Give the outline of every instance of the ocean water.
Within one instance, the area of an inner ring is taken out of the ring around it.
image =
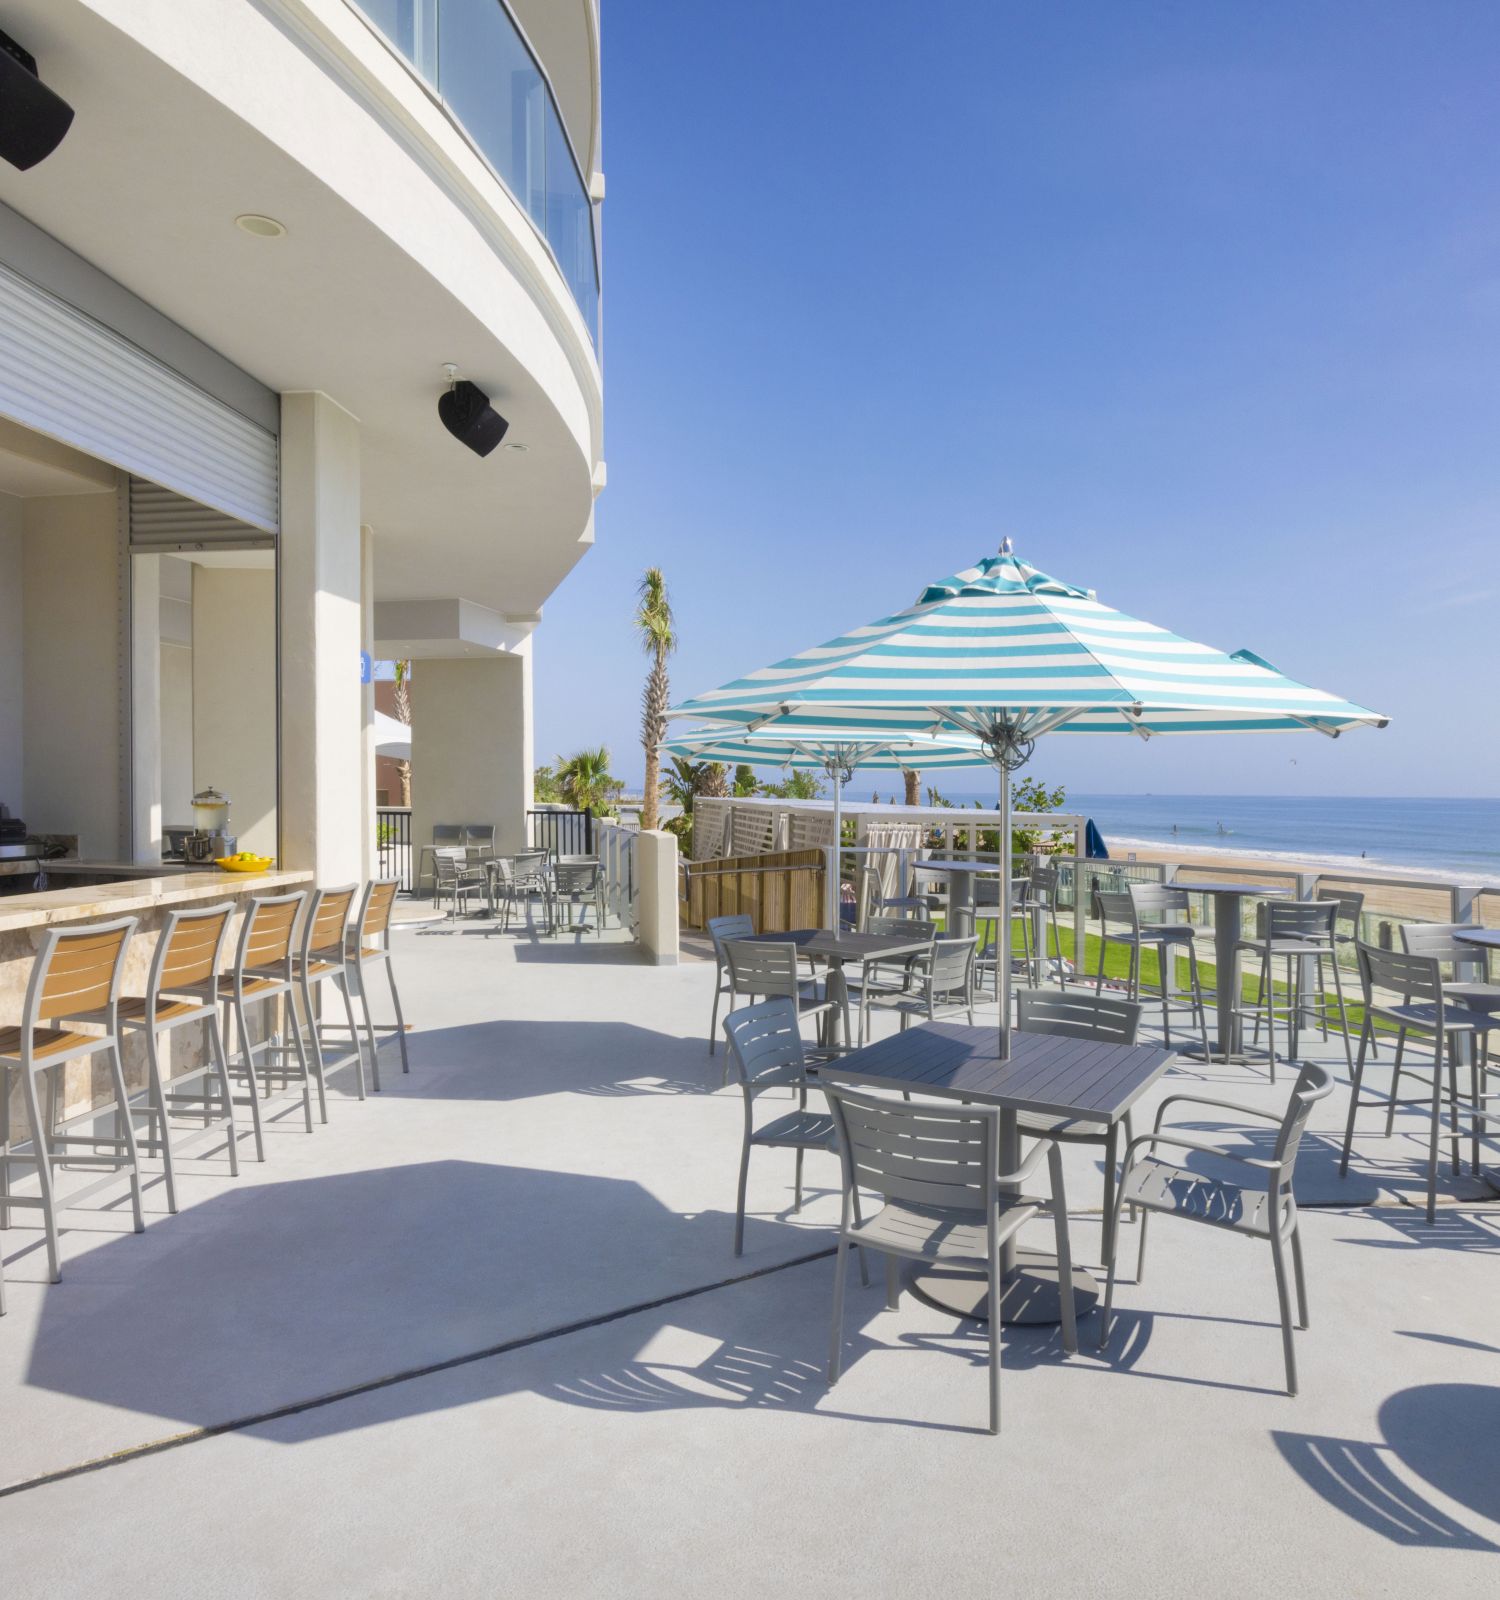
[[[1186,855],[1201,852],[1274,856],[1278,858],[1390,868],[1457,881],[1500,884],[1500,799],[1387,798],[1284,796],[1088,795],[1070,792],[1066,809],[1093,816],[1112,855],[1124,855],[1135,846],[1178,849]]]

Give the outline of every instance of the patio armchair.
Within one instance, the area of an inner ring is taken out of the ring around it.
[[[470,896],[488,897],[487,874],[483,866],[469,864],[466,847],[460,845],[436,847],[433,852],[435,888],[435,899],[440,910],[444,894],[448,896],[450,921],[457,917],[461,903],[466,906]]]
[[[885,994],[867,990],[862,999],[861,1038],[865,1037],[871,1009],[894,1011],[900,1018],[900,1029],[905,1032],[914,1016],[920,1021],[935,1021],[938,1016],[964,1011],[970,1024],[974,1024],[976,936],[934,939],[930,952],[913,960],[910,989]]]
[[[799,969],[799,952],[794,942],[725,938],[724,948],[729,970],[729,990],[731,998],[744,998],[752,1003],[759,998],[786,998],[795,1004],[799,1018],[816,1017],[825,1047],[833,1044],[832,1024],[835,1018],[842,1019],[844,1040],[850,1038],[848,997],[841,973],[834,967],[823,981],[803,979]]]
[[[1171,1012],[1186,1010],[1197,1023],[1204,1060],[1210,1060],[1205,1009],[1194,939],[1205,930],[1186,920],[1190,905],[1187,890],[1163,884],[1131,884],[1121,891],[1101,889],[1094,891],[1101,927],[1095,994],[1102,993],[1107,952],[1111,944],[1125,946],[1130,956],[1127,997],[1139,1002],[1144,994],[1160,1002],[1165,1044],[1171,1048]],[[1147,949],[1156,953],[1160,981],[1154,990],[1142,978],[1142,955]],[[1176,959],[1181,953],[1189,963],[1189,987],[1185,992],[1175,987]]]
[[[1189,1094],[1173,1094],[1161,1103],[1153,1131],[1129,1141],[1124,1170],[1114,1203],[1114,1223],[1099,1341],[1102,1350],[1108,1342],[1115,1282],[1119,1213],[1127,1202],[1140,1210],[1137,1285],[1143,1278],[1148,1215],[1157,1212],[1269,1242],[1278,1296],[1287,1393],[1298,1393],[1286,1256],[1290,1253],[1297,1300],[1296,1327],[1308,1327],[1308,1303],[1293,1179],[1296,1156],[1314,1105],[1332,1092],[1333,1078],[1327,1067],[1304,1064],[1284,1112],[1266,1112],[1235,1103]],[[1270,1158],[1223,1148],[1202,1137],[1165,1126],[1166,1111],[1177,1105],[1203,1107],[1278,1124]],[[1216,1166],[1207,1172],[1158,1153],[1160,1147],[1212,1160]],[[1238,1182],[1217,1174],[1221,1172],[1244,1173]]]
[[[1143,1007],[1139,1002],[1083,992],[1024,989],[1017,992],[1017,1028],[1019,1032],[1136,1045]],[[1101,1147],[1104,1168],[1103,1231],[1103,1260],[1108,1263],[1113,1253],[1114,1198],[1121,1155],[1119,1141],[1122,1128],[1126,1147],[1133,1137],[1132,1117],[1127,1110],[1121,1123],[1106,1123],[1020,1112],[1016,1121],[1023,1136],[1053,1139],[1063,1143],[1095,1145]]]
[[[728,1061],[743,1095],[744,1117],[737,1192],[734,1255],[742,1255],[750,1154],[753,1147],[794,1149],[794,1212],[801,1212],[803,1201],[803,1166],[806,1150],[836,1152],[833,1118],[825,1108],[808,1109],[808,1062],[795,1007],[790,999],[780,997],[731,1012],[724,1021]],[[755,1123],[755,1101],[769,1090],[785,1087],[797,1101],[794,1109],[757,1127]]]
[[[1479,1051],[1490,1030],[1500,1027],[1500,1012],[1478,1009],[1458,999],[1444,982],[1439,957],[1384,950],[1361,941],[1357,946],[1365,1014],[1352,1079],[1349,1109],[1339,1175],[1347,1173],[1358,1110],[1367,1105],[1385,1104],[1387,1138],[1393,1133],[1395,1111],[1400,1104],[1426,1107],[1430,1120],[1427,1166],[1426,1218],[1430,1224],[1436,1221],[1436,1182],[1441,1134],[1444,1067],[1447,1072],[1450,1153],[1455,1177],[1460,1171],[1460,1120],[1457,1068],[1457,1042],[1464,1040],[1472,1047],[1470,1129],[1472,1164],[1478,1171],[1480,1130],[1500,1116],[1487,1110],[1490,1097],[1480,1087],[1488,1081],[1489,1068]],[[1378,1020],[1398,1029],[1390,1091],[1385,1101],[1360,1099],[1367,1053]],[[1414,1032],[1431,1040],[1430,1081],[1403,1059],[1410,1034]],[[1428,1091],[1421,1099],[1401,1100],[1399,1095],[1402,1073],[1415,1074]]]
[[[834,1386],[841,1374],[847,1253],[851,1245],[873,1248],[886,1256],[887,1309],[899,1310],[901,1262],[914,1260],[944,1267],[982,1267],[988,1279],[989,1432],[1000,1432],[1001,1296],[1001,1247],[1030,1220],[1050,1213],[1055,1231],[1065,1352],[1077,1351],[1076,1321],[1061,1151],[1052,1140],[1040,1140],[1014,1173],[999,1172],[999,1114],[998,1109],[895,1101],[824,1083],[842,1164],[843,1208],[838,1236],[828,1380]],[[1051,1195],[1046,1199],[1026,1192],[1044,1158],[1049,1168]],[[877,1194],[884,1203],[876,1214],[862,1221],[857,1205],[860,1189]]]

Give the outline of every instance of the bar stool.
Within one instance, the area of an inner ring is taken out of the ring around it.
[[[1057,961],[1059,987],[1066,987],[1066,975],[1063,965],[1057,910],[1061,870],[1055,865],[1034,865],[1015,909],[1026,924],[1028,943],[1032,940],[1031,928],[1034,923],[1040,924],[1041,934],[1040,946],[1033,954],[1039,985],[1045,980],[1047,964],[1051,958],[1047,948],[1047,925],[1050,920],[1052,947]]]
[[[308,1060],[296,1013],[293,935],[297,916],[307,897],[303,890],[277,896],[251,896],[244,915],[233,968],[217,980],[227,1019],[232,1010],[237,1027],[239,1050],[229,1058],[229,1069],[246,1074],[249,1097],[238,1102],[251,1108],[257,1159],[265,1161],[260,1099],[270,1093],[268,1082],[263,1091],[255,1060],[257,1054],[279,1058],[283,1064],[295,1053],[302,1081],[304,1115],[308,1133],[313,1131]],[[247,1007],[282,1000],[286,1024],[293,1041],[292,1048],[278,1042],[273,1030],[258,1044],[251,1042]]]
[[[119,1046],[117,1007],[125,956],[138,919],[131,917],[80,928],[47,930],[32,967],[20,1026],[0,1027],[0,1227],[9,1228],[11,1209],[19,1206],[42,1210],[51,1282],[61,1282],[54,1163],[64,1157],[71,1166],[110,1166],[112,1176],[69,1195],[69,1202],[82,1200],[128,1167],[135,1232],[144,1231],[138,1156]],[[60,1133],[58,1069],[71,1060],[106,1052],[114,1093],[113,1103],[90,1111],[91,1118],[113,1109],[116,1114],[116,1137]],[[9,1109],[9,1070],[19,1071],[30,1128],[31,1153],[22,1155],[12,1148]],[[15,1163],[34,1166],[40,1194],[19,1196],[11,1190],[10,1171]],[[82,1033],[72,1024],[103,1028],[102,1034]],[[48,1106],[44,1116],[39,1090],[44,1081]]]
[[[218,977],[233,906],[228,902],[207,908],[169,912],[156,946],[144,996],[126,996],[118,1002],[120,1028],[144,1035],[149,1071],[147,1132],[142,1142],[148,1155],[161,1154],[169,1212],[176,1214],[178,1207],[169,1114],[175,1104],[186,1102],[203,1109],[206,1132],[212,1101],[207,1082],[217,1091],[226,1128],[230,1175],[238,1176],[237,1136],[218,1001]],[[160,1057],[160,1035],[191,1023],[206,1021],[210,1054],[206,1061],[164,1077]],[[204,1085],[200,1093],[186,1093],[188,1085]]]
[[[390,918],[400,879],[374,879],[366,884],[355,923],[348,931],[345,959],[349,980],[360,997],[371,1058],[373,1089],[380,1092],[377,1032],[394,1032],[399,1042],[403,1073],[410,1072],[404,1018],[395,979],[390,946]],[[397,1020],[393,1024],[373,1023],[366,972],[383,963]]]
[[[1244,1015],[1253,1015],[1267,1023],[1270,1082],[1276,1082],[1275,1027],[1280,1014],[1287,1028],[1287,1061],[1296,1059],[1302,1017],[1309,1014],[1313,1026],[1329,1024],[1329,1010],[1323,988],[1325,960],[1331,965],[1348,1070],[1353,1074],[1353,1055],[1347,1025],[1348,1012],[1343,992],[1335,938],[1339,907],[1336,901],[1265,901],[1256,905],[1257,936],[1238,940],[1237,949],[1261,956],[1256,1004],[1247,1010],[1235,995],[1234,1007]],[[1316,990],[1310,1003],[1302,996],[1301,963],[1308,960],[1317,962]],[[1278,1007],[1275,991],[1274,962],[1284,959],[1286,1003]]]
[[[1189,910],[1188,893],[1183,889],[1161,884],[1129,884],[1127,891],[1095,890],[1101,925],[1096,995],[1102,993],[1108,944],[1117,942],[1131,951],[1127,998],[1139,1002],[1143,990],[1160,1004],[1166,1045],[1171,1048],[1170,1016],[1173,1010],[1186,1010],[1197,1021],[1204,1061],[1210,1060],[1206,1016],[1194,939],[1201,930],[1187,921],[1166,920]],[[1153,949],[1158,959],[1160,983],[1155,995],[1141,977],[1142,951]],[[1174,987],[1177,954],[1186,955],[1189,965],[1189,989],[1184,992]]]
[[[363,1049],[353,1010],[346,944],[350,908],[359,889],[357,883],[344,886],[313,889],[303,921],[300,948],[294,961],[315,1068],[321,1121],[327,1123],[325,1074],[354,1062],[357,1067],[357,1093],[360,1100],[366,1099]],[[336,1024],[322,1024],[314,1000],[314,986],[332,981],[343,999],[352,1048],[331,1061],[326,1060],[324,1036]]]

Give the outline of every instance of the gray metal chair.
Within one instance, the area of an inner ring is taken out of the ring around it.
[[[123,1170],[128,1172],[135,1232],[144,1230],[138,1154],[119,1045],[118,1001],[125,956],[138,919],[130,917],[83,927],[45,930],[30,975],[19,1026],[0,1027],[0,1219],[7,1227],[15,1206],[42,1211],[50,1280],[61,1281],[56,1166],[110,1168],[109,1182]],[[69,1061],[101,1053],[106,1057],[113,1096],[111,1104],[90,1109],[90,1121],[114,1109],[116,1126],[113,1138],[95,1127],[85,1134],[65,1134],[57,1069]],[[13,1146],[10,1122],[10,1070],[19,1073],[29,1128],[28,1153]],[[14,1164],[34,1167],[39,1193],[17,1195],[9,1178]],[[90,1185],[66,1198],[80,1201],[98,1185]],[[81,1033],[78,1025],[102,1031]]]
[[[1334,903],[1338,907],[1333,926],[1334,942],[1336,946],[1347,946],[1358,942],[1362,933],[1362,919],[1365,896],[1362,892],[1324,887],[1319,887],[1314,896],[1316,901]],[[1325,1039],[1330,1035],[1326,1004],[1321,1019],[1321,1035]],[[1347,1036],[1351,1019],[1341,1016],[1340,1023]],[[1371,1045],[1372,1058],[1378,1056],[1373,1039]],[[1259,1025],[1257,1021],[1256,1037],[1258,1038]]]
[[[1032,957],[1036,969],[1038,987],[1045,980],[1047,963],[1056,958],[1060,985],[1065,985],[1057,907],[1061,874],[1057,865],[1035,864],[1031,869],[1025,888],[1014,909],[1024,918],[1028,946],[1033,942],[1032,927],[1040,919],[1042,926],[1042,941]],[[1051,933],[1051,952],[1047,947],[1046,935],[1049,925]]]
[[[842,1018],[844,1040],[850,1037],[848,998],[841,973],[834,967],[824,981],[808,981],[800,974],[798,947],[792,942],[725,939],[723,943],[729,968],[730,994],[733,999],[743,997],[752,1003],[759,998],[787,998],[795,1003],[799,1018],[817,1017],[824,1046],[833,1044],[831,1027],[835,1018]]]
[[[435,890],[434,896],[440,910],[444,893],[449,897],[449,915],[451,921],[459,915],[461,905],[466,909],[470,896],[488,897],[488,876],[484,866],[469,863],[467,850],[461,845],[435,847],[433,854]]]
[[[999,990],[999,934],[1001,887],[998,877],[975,877],[973,886],[975,929],[980,942],[976,959],[976,974],[991,974],[993,991],[998,1000]],[[1035,986],[1041,982],[1033,941],[1033,926],[1030,918],[1020,916],[1020,909],[1029,887],[1029,877],[1016,877],[1011,880],[1011,902],[1013,927],[1019,919],[1021,938],[1021,955],[1028,982]],[[989,928],[989,938],[984,937],[985,928]]]
[[[1127,1202],[1140,1210],[1137,1284],[1143,1276],[1148,1216],[1155,1211],[1269,1242],[1280,1310],[1287,1393],[1298,1393],[1286,1256],[1290,1250],[1297,1301],[1296,1327],[1308,1327],[1307,1295],[1293,1182],[1296,1157],[1313,1106],[1330,1093],[1334,1082],[1327,1068],[1309,1063],[1302,1068],[1284,1113],[1267,1112],[1225,1101],[1188,1094],[1170,1095],[1160,1106],[1153,1131],[1130,1141],[1115,1204],[1114,1240],[1117,1245],[1119,1212]],[[1280,1124],[1270,1159],[1223,1148],[1199,1136],[1164,1127],[1165,1114],[1173,1104],[1205,1107]],[[1246,1175],[1236,1183],[1157,1155],[1159,1145],[1208,1157]],[[1116,1249],[1111,1250],[1098,1345],[1103,1349],[1108,1341],[1116,1273]]]
[[[751,938],[755,932],[754,919],[746,913],[709,918],[705,926],[713,944],[716,965],[715,986],[709,1036],[710,1056],[715,1053],[718,1029],[718,1012],[721,998],[733,993],[730,983],[728,962],[724,947],[725,940]]]
[[[347,954],[348,918],[360,885],[355,883],[337,887],[312,889],[294,960],[309,1047],[316,1063],[320,1121],[327,1123],[325,1075],[354,1062],[358,1100],[366,1099],[363,1045],[355,1019]],[[351,1047],[341,1052],[328,1038],[339,1029],[335,1023],[324,1020],[314,1000],[315,988],[331,982],[342,1000]]]
[[[1485,951],[1456,939],[1455,934],[1475,930],[1476,924],[1444,923],[1408,923],[1400,925],[1403,948],[1407,953],[1432,957],[1453,968],[1453,976],[1444,978],[1445,999],[1460,1001],[1467,1008],[1488,1011],[1500,1009],[1500,985],[1489,980]]]
[[[218,983],[224,947],[235,906],[228,902],[204,908],[168,911],[159,935],[143,996],[123,996],[118,1003],[118,1020],[122,1033],[137,1032],[143,1036],[148,1061],[147,1126],[137,1145],[147,1156],[161,1155],[169,1213],[178,1212],[174,1147],[170,1117],[173,1111],[191,1106],[203,1116],[203,1131],[194,1136],[198,1140],[217,1132],[209,1127],[216,1104],[222,1124],[230,1175],[238,1176],[237,1134],[218,999]],[[206,1023],[208,1052],[200,1058],[187,1050],[165,1070],[159,1039],[180,1027]]]
[[[1135,1045],[1143,1008],[1139,1002],[1077,991],[1024,989],[1017,992],[1017,1027],[1020,1032]],[[1099,1145],[1104,1156],[1103,1259],[1107,1262],[1113,1254],[1114,1198],[1121,1155],[1119,1139],[1122,1126],[1127,1147],[1133,1135],[1132,1117],[1127,1110],[1121,1125],[1021,1112],[1017,1119],[1021,1134],[1069,1143]]]
[[[1204,1060],[1210,1059],[1204,1002],[1194,941],[1203,930],[1186,920],[1190,907],[1188,892],[1172,885],[1131,883],[1122,891],[1100,889],[1094,892],[1101,925],[1096,994],[1102,994],[1108,945],[1122,945],[1130,952],[1127,998],[1140,1002],[1143,992],[1160,1003],[1165,1044],[1171,1048],[1171,1013],[1186,1009],[1197,1023]],[[1142,954],[1149,949],[1157,955],[1160,983],[1154,988],[1142,979]],[[1177,956],[1186,956],[1189,967],[1189,987],[1185,992],[1174,987]]]
[[[858,1006],[859,1020],[858,1042],[863,1043],[867,1037],[869,996],[911,993],[919,956],[914,955],[895,960],[887,956],[871,957],[861,961],[859,975],[856,979],[844,978],[851,1003]],[[920,917],[881,913],[867,917],[864,932],[878,935],[891,935],[930,942],[936,937],[936,923]]]
[[[551,875],[550,910],[549,923],[554,932],[558,931],[557,923],[560,916],[565,913],[567,920],[561,931],[602,933],[605,919],[603,872],[597,859],[575,859],[561,858],[553,864]],[[592,927],[588,922],[587,911],[591,905],[595,911]],[[580,915],[580,921],[572,921],[575,909]]]
[[[1361,941],[1357,946],[1364,1007],[1358,1055],[1353,1069],[1349,1110],[1340,1167],[1341,1176],[1347,1173],[1358,1110],[1367,1105],[1385,1104],[1387,1138],[1392,1134],[1397,1105],[1421,1105],[1429,1108],[1430,1126],[1427,1171],[1426,1215],[1429,1223],[1435,1222],[1437,1176],[1442,1116],[1443,1068],[1447,1066],[1451,1157],[1455,1177],[1461,1171],[1456,1042],[1462,1038],[1472,1042],[1471,1159],[1478,1170],[1480,1129],[1496,1118],[1480,1088],[1488,1073],[1478,1047],[1492,1028],[1500,1027],[1500,1013],[1476,1009],[1451,999],[1443,980],[1441,961],[1435,956],[1390,952]],[[1399,1029],[1389,1096],[1384,1101],[1360,1099],[1367,1049],[1379,1020]],[[1400,1100],[1399,1092],[1402,1073],[1421,1075],[1417,1068],[1402,1063],[1408,1035],[1413,1032],[1431,1039],[1433,1054],[1428,1095],[1419,1100]]]
[[[974,1024],[976,936],[934,939],[929,953],[914,959],[909,989],[885,993],[867,990],[862,997],[861,1038],[866,1036],[871,1009],[894,1011],[900,1017],[900,1030],[905,1031],[913,1018],[933,1022],[938,1016],[964,1011],[970,1024]]]
[[[808,1109],[808,1062],[793,1001],[780,997],[731,1012],[724,1020],[729,1062],[743,1094],[744,1120],[737,1193],[734,1255],[742,1255],[750,1154],[753,1147],[794,1149],[794,1212],[803,1209],[803,1160],[808,1149],[835,1153],[836,1147],[833,1119],[828,1111]],[[757,1127],[754,1106],[757,1098],[773,1088],[789,1088],[796,1100],[796,1108]]]
[[[542,899],[546,914],[551,885],[550,850],[537,847],[516,852],[512,859],[514,892],[519,901],[524,921],[529,918],[531,897],[536,896]]]
[[[1077,1350],[1076,1323],[1061,1152],[1055,1141],[1040,1140],[1014,1173],[999,1173],[999,1110],[879,1098],[824,1081],[833,1117],[843,1171],[843,1208],[838,1238],[828,1379],[833,1386],[841,1375],[847,1255],[850,1245],[872,1248],[886,1255],[887,1308],[899,1309],[901,1260],[913,1260],[946,1266],[982,1266],[988,1278],[989,1344],[989,1432],[1000,1431],[1001,1247],[1027,1222],[1048,1212],[1053,1219],[1062,1296],[1063,1344],[1069,1354]],[[1050,1200],[1024,1192],[1045,1157],[1051,1180]],[[861,1220],[856,1205],[860,1189],[875,1192],[885,1203],[869,1220]]]
[[[1323,990],[1325,962],[1331,967],[1338,1009],[1339,1025],[1349,1069],[1353,1066],[1352,1048],[1345,1020],[1347,1015],[1335,938],[1338,907],[1337,902],[1266,900],[1256,905],[1256,937],[1237,940],[1237,949],[1260,957],[1257,1000],[1251,1008],[1242,1007],[1235,996],[1236,1009],[1257,1019],[1255,1038],[1259,1038],[1259,1023],[1265,1021],[1270,1082],[1276,1082],[1276,1024],[1279,1017],[1287,1029],[1287,1061],[1296,1062],[1302,1018],[1311,1014],[1314,1025],[1328,1026],[1329,1016]],[[1316,962],[1316,988],[1310,1002],[1302,989],[1303,963]],[[1284,1003],[1278,1005],[1275,978],[1275,962],[1284,961]]]

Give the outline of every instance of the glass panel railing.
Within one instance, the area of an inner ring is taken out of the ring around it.
[[[352,0],[434,91],[442,104],[524,210],[546,242],[582,314],[595,345],[598,341],[599,281],[591,204],[549,87],[502,0]]]

